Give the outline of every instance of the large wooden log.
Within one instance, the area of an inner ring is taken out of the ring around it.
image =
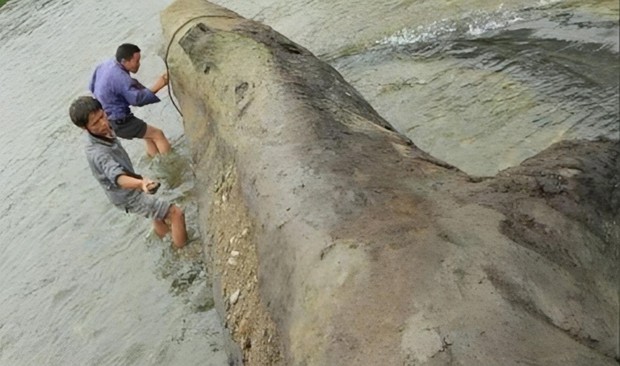
[[[618,354],[618,248],[620,243],[618,169],[619,148],[616,141],[562,143],[493,179],[477,180],[426,154],[397,132],[332,68],[270,28],[203,0],[178,0],[162,13],[162,25],[170,45],[167,57],[174,94],[179,101],[195,167],[202,230],[208,238],[205,244],[212,268],[218,309],[236,344],[237,358],[249,365],[441,365],[509,365],[521,363],[547,365],[613,365]]]

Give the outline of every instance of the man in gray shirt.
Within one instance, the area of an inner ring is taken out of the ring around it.
[[[185,245],[187,238],[184,213],[178,206],[152,196],[157,190],[160,184],[135,173],[131,160],[110,126],[107,116],[98,100],[89,96],[78,97],[72,104],[69,111],[72,122],[86,132],[86,155],[93,175],[100,184],[111,202],[117,207],[129,213],[139,214],[153,220],[154,230],[161,239],[170,231],[174,248],[181,248]]]

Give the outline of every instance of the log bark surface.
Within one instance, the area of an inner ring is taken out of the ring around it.
[[[201,223],[215,279],[216,304],[236,345],[230,349],[239,363],[250,365],[487,365],[616,365],[618,356],[618,257],[620,233],[619,142],[564,142],[491,179],[477,180],[421,151],[391,127],[334,69],[270,28],[202,0],[176,0],[162,15],[162,24],[170,47],[168,57],[171,85],[180,105],[195,167]]]

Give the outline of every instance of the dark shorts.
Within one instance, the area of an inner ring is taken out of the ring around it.
[[[112,128],[115,132],[118,137],[126,139],[143,138],[146,133],[147,128],[147,124],[142,120],[138,118],[132,114],[121,120],[109,120],[110,124]]]

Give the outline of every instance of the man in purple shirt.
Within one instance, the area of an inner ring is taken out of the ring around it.
[[[168,84],[167,74],[162,74],[151,88],[147,88],[130,76],[130,73],[137,73],[140,67],[141,51],[135,44],[123,44],[118,47],[115,58],[103,62],[97,66],[92,76],[89,89],[101,103],[112,127],[118,137],[129,139],[138,138],[145,139],[147,154],[152,157],[158,154],[164,154],[170,151],[171,147],[169,142],[161,130],[146,123],[132,114],[130,106],[143,106],[161,101],[155,94]]]

